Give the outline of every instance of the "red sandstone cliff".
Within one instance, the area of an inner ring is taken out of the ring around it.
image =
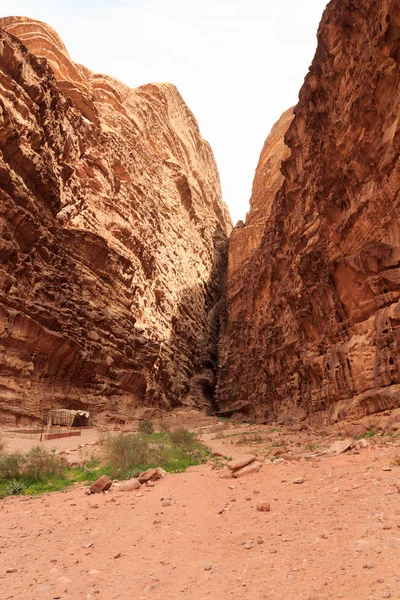
[[[0,19],[0,182],[0,410],[7,413],[37,415],[47,407],[85,408],[119,419],[129,418],[137,406],[209,405],[214,378],[221,277],[224,271],[226,241],[230,228],[230,218],[221,197],[219,178],[211,148],[201,137],[197,123],[174,86],[167,84],[149,84],[133,90],[108,76],[95,74],[72,62],[58,35],[48,25],[25,18]]]
[[[287,414],[319,422],[334,422],[400,406],[400,229],[399,225],[400,157],[399,105],[400,101],[400,2],[392,0],[333,0],[327,7],[319,29],[317,52],[301,92],[293,121],[284,137],[290,155],[282,164],[283,181],[272,202],[260,203],[260,191],[270,189],[271,174],[259,167],[254,183],[251,211],[244,229],[233,232],[228,264],[235,266],[228,279],[227,322],[220,343],[220,361],[217,400],[219,410],[224,413],[236,411],[265,420]],[[261,212],[266,220],[249,257],[248,228]],[[266,160],[278,158],[273,147]]]

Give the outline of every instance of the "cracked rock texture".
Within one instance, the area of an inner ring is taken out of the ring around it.
[[[250,213],[243,228],[234,230],[230,243],[226,322],[220,341],[220,361],[217,397],[218,409],[225,415],[235,411],[264,420],[276,418],[308,418],[316,424],[356,418],[400,406],[400,229],[399,225],[400,155],[399,105],[400,101],[400,2],[391,0],[332,0],[326,9],[319,29],[317,52],[300,94],[284,143],[282,137],[289,122],[288,114],[275,127],[266,143],[255,178]],[[281,175],[278,170],[283,158]]]
[[[86,408],[105,417],[124,420],[132,416],[137,407],[148,406],[167,409],[177,405],[210,406],[213,387],[227,235],[231,228],[229,214],[221,198],[219,177],[211,149],[202,138],[196,121],[173,84],[148,84],[133,90],[109,76],[96,74],[72,62],[58,35],[46,24],[20,17],[0,19],[0,298],[0,415],[37,416],[48,407]]]

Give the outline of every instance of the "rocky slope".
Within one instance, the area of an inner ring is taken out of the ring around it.
[[[399,226],[400,156],[399,106],[400,98],[400,2],[393,0],[333,0],[326,9],[319,29],[317,52],[300,94],[294,118],[284,138],[290,155],[282,164],[283,182],[272,201],[260,202],[260,190],[269,189],[271,176],[261,165],[269,160],[285,158],[283,150],[263,158],[255,178],[251,211],[244,229],[234,231],[229,252],[229,264],[235,266],[228,280],[227,321],[220,343],[221,356],[217,399],[219,410],[227,414],[234,411],[267,420],[278,415],[310,419],[315,423],[334,422],[400,406],[399,344],[400,340],[400,230]],[[255,242],[248,243],[261,208],[267,218]]]
[[[2,414],[37,416],[48,407],[84,408],[121,420],[131,417],[136,407],[151,406],[166,408],[181,404],[205,406],[210,403],[214,380],[221,285],[230,219],[221,197],[219,178],[211,148],[201,137],[197,123],[174,86],[167,84],[149,84],[133,90],[108,76],[95,74],[72,62],[58,35],[47,25],[24,17],[0,19],[0,347],[0,406]]]

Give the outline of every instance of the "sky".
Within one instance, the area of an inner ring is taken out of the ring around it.
[[[132,87],[155,81],[166,81],[175,84],[198,120],[202,136],[210,142],[220,174],[224,199],[229,207],[233,222],[246,217],[254,174],[263,144],[271,128],[285,110],[297,102],[298,94],[316,49],[316,31],[328,0],[8,0],[0,0],[0,16],[22,15],[45,21],[57,30],[74,61],[83,64],[93,71],[112,75]]]

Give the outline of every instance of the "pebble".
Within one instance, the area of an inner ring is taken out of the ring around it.
[[[300,484],[304,483],[305,479],[306,478],[301,477],[294,479],[292,483],[295,484]]]
[[[258,536],[257,539],[257,544],[261,545],[262,544],[264,543],[263,538],[260,536]]]
[[[253,547],[253,542],[250,540],[249,540],[244,544],[244,548],[247,549],[252,549]]]
[[[375,568],[376,565],[373,563],[365,563],[363,566],[364,569],[371,569]]]
[[[162,506],[166,507],[171,505],[171,502],[168,500],[163,500],[162,502]]]
[[[391,593],[388,591],[384,591],[382,594],[382,598],[391,598]]]
[[[208,571],[212,569],[212,565],[208,563],[207,562],[204,566],[204,570]]]
[[[265,501],[260,501],[262,502],[258,502],[256,507],[257,511],[262,512],[269,512],[270,510],[270,506],[269,502]]]
[[[17,569],[15,568],[8,568],[6,571],[6,573],[16,573],[17,571]]]
[[[112,557],[115,559],[119,559],[117,558],[121,557],[121,553],[120,552],[116,554]]]
[[[381,469],[384,471],[392,471],[392,468],[389,466],[385,466]]]

